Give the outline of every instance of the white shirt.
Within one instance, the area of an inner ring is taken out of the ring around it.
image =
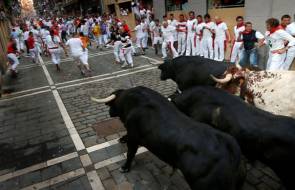
[[[293,36],[295,36],[295,22],[294,22],[290,24],[286,27],[286,31]]]
[[[237,41],[239,37],[240,32],[244,32],[245,30],[245,26],[239,27],[239,29],[236,25],[234,28],[235,40]]]
[[[162,26],[156,26],[156,25],[152,28],[151,32],[152,30],[154,37],[160,37],[161,27]]]
[[[271,34],[270,33],[269,31],[266,31],[265,36],[266,42],[269,46],[270,47],[270,51],[273,51],[283,49],[285,46],[285,41],[286,41],[290,42],[288,44],[289,47],[294,46],[295,46],[295,38],[293,37],[288,33],[285,30],[281,29]]]
[[[197,19],[193,19],[191,20],[187,20],[187,32],[190,33],[195,33],[197,24],[198,24]]]
[[[207,22],[209,23],[204,23],[206,24],[204,25],[210,29],[204,29],[203,32],[203,38],[212,38],[212,34],[213,35],[211,31],[208,30],[211,29],[211,30],[215,29],[215,25],[216,26],[214,22]]]
[[[216,39],[225,40],[226,40],[226,30],[228,30],[228,28],[226,24],[227,23],[221,22],[223,23],[217,24],[219,25],[215,24],[215,35]]]
[[[79,56],[83,54],[83,47],[82,49],[83,44],[80,38],[73,38],[69,39],[66,43],[66,45],[70,47],[71,54],[74,56]]]
[[[54,48],[59,47],[59,43],[61,42],[59,37],[57,36],[55,36],[53,37],[54,41],[52,41],[52,39],[51,35],[48,35],[46,38],[46,43],[48,48],[51,49],[49,48]]]
[[[142,38],[144,36],[143,31],[143,25],[140,24],[136,26],[134,30],[136,31],[136,38]]]
[[[196,28],[196,31],[198,35],[201,35],[202,31],[202,30],[206,25],[206,23],[202,22],[198,24]]]
[[[43,39],[47,38],[45,37],[47,36],[51,33],[49,31],[45,29],[41,29],[40,34],[41,34],[41,38]]]
[[[161,29],[163,38],[163,40],[167,42],[170,41],[174,41],[174,36],[173,36],[176,29],[176,28],[170,25],[168,25],[165,29],[162,25]]]
[[[187,22],[185,21],[181,21],[183,22],[178,21],[177,23],[177,27],[179,30],[179,32],[186,32],[187,30],[186,25],[187,27]]]
[[[29,31],[25,31],[24,34],[24,40],[27,40],[29,36]]]
[[[38,30],[34,29],[32,29],[31,31],[33,34],[35,42],[36,41],[38,41],[38,38],[40,34]]]

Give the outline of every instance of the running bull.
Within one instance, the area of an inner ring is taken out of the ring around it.
[[[246,103],[238,97],[230,94],[221,89],[208,86],[199,86],[187,90],[180,94],[176,95],[172,98],[172,102],[184,113],[196,121],[206,123],[214,127],[235,137],[239,144],[244,155],[251,161],[259,160],[273,169],[288,190],[295,190],[295,178],[293,174],[295,170],[295,121],[293,118],[284,116],[279,116],[262,110]]]
[[[165,80],[170,79],[177,83],[179,90],[183,91],[184,90],[192,87],[198,85],[212,85],[210,86],[216,85],[216,82],[209,76],[212,75],[220,77],[227,71],[230,66],[228,63],[207,59],[199,56],[182,56],[166,62],[158,67],[161,71],[161,77],[160,75],[161,80]],[[230,75],[226,76],[230,78]]]
[[[204,124],[196,122],[183,114],[170,102],[164,97],[154,91],[144,87],[137,87],[127,90],[119,90],[114,92],[107,99],[91,99],[99,103],[106,103],[110,108],[109,112],[111,117],[119,117],[124,124],[127,130],[128,139],[127,144],[128,150],[126,163],[122,166],[121,171],[126,172],[130,171],[131,163],[139,146],[144,146],[155,155],[173,167],[181,170],[190,187],[194,190],[237,190],[243,185],[244,173],[239,146],[233,137]]]

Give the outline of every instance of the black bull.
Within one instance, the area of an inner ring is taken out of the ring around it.
[[[295,184],[294,176],[295,166],[295,120],[291,118],[283,116],[277,116],[249,105],[244,102],[238,97],[231,95],[224,91],[210,86],[200,86],[189,89],[178,95],[173,95],[172,100],[179,109],[187,115],[197,121],[206,123],[214,127],[235,137],[239,144],[244,155],[251,160],[260,160],[274,170],[285,186],[289,190],[295,190]]]
[[[217,83],[209,76],[212,75],[217,77],[221,77],[227,70],[231,65],[227,64],[229,63],[215,61],[197,56],[182,56],[166,62],[158,67],[161,71],[161,80],[165,80],[170,79],[177,83],[179,89],[182,91],[191,87],[199,85],[208,85],[212,86]]]
[[[155,155],[173,167],[181,170],[190,187],[194,190],[237,190],[242,186],[244,177],[244,169],[241,160],[239,147],[234,138],[209,126],[194,121],[182,113],[170,102],[165,97],[154,91],[144,87],[137,87],[127,90],[120,90],[113,93],[111,98],[107,104],[110,108],[109,112],[111,117],[119,117],[124,124],[127,130],[128,139],[127,144],[128,149],[126,162],[121,169],[124,172],[128,172],[132,161],[139,146],[144,146]]]

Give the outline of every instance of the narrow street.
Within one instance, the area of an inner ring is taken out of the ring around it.
[[[56,72],[55,67],[48,57],[42,57],[40,65],[34,64],[27,58],[21,57],[21,64],[18,68],[19,74],[18,79],[12,79],[7,75],[4,81],[4,91],[6,92],[0,100],[0,190],[31,189],[43,189],[96,190],[131,189],[140,190],[149,189],[153,190],[176,189],[186,190],[190,189],[179,171],[175,172],[171,177],[172,169],[149,152],[144,148],[140,148],[130,173],[125,174],[119,173],[119,168],[126,158],[126,145],[118,143],[118,138],[125,134],[124,128],[114,119],[109,119],[108,108],[104,105],[100,105],[91,101],[90,96],[103,97],[120,88],[129,88],[135,86],[145,86],[155,90],[166,96],[172,94],[176,89],[175,83],[171,81],[160,81],[159,76],[160,72],[155,64],[162,62],[160,58],[154,56],[154,52],[150,48],[146,56],[134,57],[135,68],[129,69],[121,69],[119,65],[115,65],[111,48],[100,51],[89,48],[89,63],[92,69],[93,76],[88,78],[82,77],[74,62],[68,57],[62,58],[61,72]],[[248,176],[243,190],[282,190],[279,180],[270,169],[259,163],[254,163],[254,167],[247,163]]]

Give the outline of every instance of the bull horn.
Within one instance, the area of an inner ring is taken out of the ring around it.
[[[99,99],[92,97],[91,98],[92,101],[99,103],[107,103],[115,99],[116,97],[117,96],[113,94],[108,97],[103,99]]]
[[[211,77],[215,82],[223,84],[228,82],[232,79],[233,75],[231,74],[227,74],[225,78],[223,79],[219,79],[215,77],[212,75],[210,75]]]

